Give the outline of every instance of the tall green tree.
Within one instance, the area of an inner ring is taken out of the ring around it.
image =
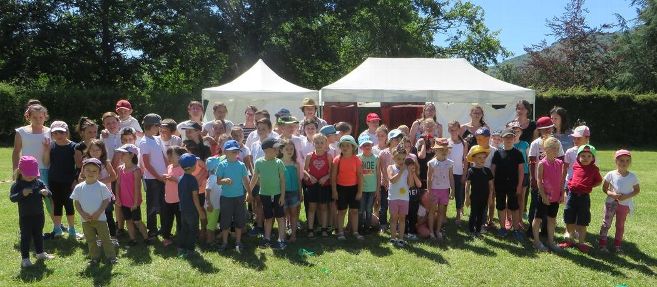
[[[622,59],[619,64],[619,72],[615,79],[615,84],[618,88],[634,90],[642,92],[653,92],[657,91],[657,0],[637,0],[632,3],[637,6],[639,12],[636,25],[637,26],[631,27],[624,25],[624,30],[622,34],[619,38],[618,56]]]

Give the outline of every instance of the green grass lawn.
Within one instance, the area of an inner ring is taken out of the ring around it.
[[[102,265],[90,269],[85,262],[86,245],[82,242],[64,239],[46,241],[46,251],[57,255],[56,259],[38,264],[27,270],[20,270],[17,205],[9,201],[11,149],[3,148],[0,152],[0,190],[4,199],[0,201],[0,213],[3,219],[0,225],[0,252],[3,256],[3,263],[0,269],[0,286],[30,285],[67,286],[109,285],[124,286],[148,285],[167,286],[188,286],[192,285],[225,286],[231,284],[252,286],[259,285],[289,285],[370,286],[376,285],[411,286],[461,285],[526,286],[614,286],[624,283],[630,286],[654,286],[657,282],[657,223],[654,219],[657,210],[655,165],[657,152],[635,152],[632,170],[637,174],[641,182],[642,193],[636,198],[637,208],[626,224],[624,251],[623,255],[603,254],[593,250],[588,256],[574,250],[567,250],[559,254],[535,253],[528,240],[522,245],[510,240],[502,240],[488,233],[482,240],[471,240],[463,229],[457,229],[451,220],[448,229],[448,241],[440,245],[421,241],[399,250],[388,244],[388,236],[368,236],[365,242],[338,242],[334,239],[301,239],[283,251],[255,248],[256,239],[248,239],[246,249],[241,255],[232,251],[222,254],[212,251],[201,251],[201,256],[190,259],[177,259],[174,248],[165,248],[159,243],[150,247],[120,248],[118,264],[114,266]],[[594,247],[601,222],[603,195],[598,187],[592,195],[592,218],[588,239]],[[597,158],[603,174],[613,168],[612,151],[602,151]],[[305,257],[298,254],[300,248],[311,249],[317,255]],[[562,233],[563,205],[559,212],[560,227],[558,231]],[[454,204],[449,207],[449,216],[454,217]],[[47,218],[45,231],[51,230],[51,224]]]

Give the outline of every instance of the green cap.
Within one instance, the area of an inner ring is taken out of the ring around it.
[[[595,158],[597,152],[594,146],[593,146],[589,144],[584,144],[586,145],[583,145],[578,148],[577,155],[578,155],[583,152],[590,152]]]
[[[339,144],[341,144],[345,142],[349,143],[355,147],[356,148],[358,148],[358,145],[355,140],[351,135],[345,135],[341,137],[339,141]]]

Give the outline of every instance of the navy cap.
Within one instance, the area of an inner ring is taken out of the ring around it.
[[[197,158],[194,154],[188,153],[184,153],[186,154],[181,155],[179,159],[179,164],[183,169],[195,166],[196,164]]]
[[[277,139],[273,138],[267,138],[262,142],[261,147],[263,150],[271,148],[278,148],[282,145],[281,144]]]
[[[476,130],[478,131],[475,132],[475,136],[481,136],[490,137],[491,135],[490,129],[486,127],[482,127]]]
[[[190,130],[188,129],[202,130],[202,126],[199,123],[191,121],[187,121],[182,124],[180,128],[182,129],[180,130]]]
[[[287,117],[291,116],[291,114],[289,110],[285,108],[280,109],[275,115],[277,118],[284,117],[288,116]]]

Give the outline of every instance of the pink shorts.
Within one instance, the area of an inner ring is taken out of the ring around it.
[[[389,200],[388,209],[389,207],[390,213],[390,214],[407,215],[408,215],[409,205],[409,201],[403,200]]]
[[[430,189],[430,195],[433,204],[436,205],[448,205],[449,199],[449,189]]]
[[[416,225],[417,235],[421,237],[419,238],[426,238],[430,237],[430,233],[431,233],[428,226],[426,222],[425,223]]]

